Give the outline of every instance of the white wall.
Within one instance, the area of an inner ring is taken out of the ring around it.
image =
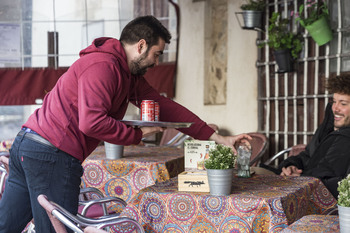
[[[226,105],[204,105],[204,60],[205,24],[205,5],[207,1],[201,1],[179,0],[181,16],[180,37],[176,94],[176,101],[190,109],[208,123],[215,123],[222,129],[226,130],[231,134],[236,134],[246,132],[257,131],[258,127],[257,102],[257,70],[255,66],[257,55],[257,48],[255,44],[258,32],[245,30],[241,29],[234,13],[240,11],[239,7],[244,0],[228,0],[228,57],[227,98]]]

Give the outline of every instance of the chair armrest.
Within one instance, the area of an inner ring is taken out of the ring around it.
[[[94,187],[85,187],[87,188],[82,188],[80,189],[79,200],[82,201],[87,201],[87,200],[103,198],[104,196],[104,194],[98,189]]]
[[[81,229],[91,226],[95,227],[99,229],[116,224],[127,223],[133,224],[139,232],[143,233],[144,231],[141,225],[135,220],[127,217],[123,217],[112,215],[102,219],[93,219],[85,217],[79,214],[75,216],[65,209],[59,205],[54,202],[48,200],[46,196],[42,194],[38,196],[38,201],[40,205],[44,207],[49,216],[52,223],[54,223],[57,219],[71,229],[79,233],[83,233]],[[58,229],[55,227],[56,231]],[[53,216],[57,218],[53,218]]]
[[[6,169],[7,174],[9,171],[9,152],[0,152],[0,165],[5,169]]]
[[[269,165],[274,161],[286,153],[292,150],[292,147],[290,147],[288,148],[283,150],[279,152],[265,162],[264,163],[265,165]]]
[[[102,204],[104,215],[108,215],[107,209],[106,209],[104,204],[107,203],[111,202],[115,202],[121,204],[124,208],[127,204],[123,199],[116,197],[105,197],[100,199],[95,199],[87,201],[80,201],[79,204],[84,206],[80,214],[84,216],[85,216],[89,208],[90,208],[94,205],[100,205]]]

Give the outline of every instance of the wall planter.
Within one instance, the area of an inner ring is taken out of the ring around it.
[[[259,29],[261,30],[262,28],[262,18],[263,12],[261,11],[247,10],[242,11],[244,12],[236,12],[236,17],[239,23],[241,28],[244,29],[252,30]],[[240,21],[238,15],[241,14],[243,18],[243,27]]]
[[[308,0],[306,5],[302,4],[300,5],[299,10],[296,14],[296,21],[301,23],[299,24],[306,29],[314,40],[319,46],[323,45],[332,40],[333,36],[329,23],[330,16],[329,13],[327,2],[325,1]]]
[[[278,66],[278,73],[294,72],[294,61],[291,55],[291,53],[289,49],[284,49],[282,50],[276,50],[273,52],[275,59],[276,62]]]
[[[306,29],[314,40],[319,46],[321,46],[327,43],[333,39],[333,34],[329,25],[329,23],[325,16],[320,18],[320,19],[309,25],[305,26]]]
[[[302,45],[303,37],[299,34],[295,34],[289,29],[290,25],[290,20],[287,18],[282,18],[279,12],[273,12],[269,20],[270,23],[268,29],[267,33],[268,37],[263,43],[259,44],[259,48],[267,44],[273,51],[274,57],[279,69],[277,72],[280,73],[291,72],[295,70],[293,68],[294,60],[298,58],[299,54],[302,50],[303,44]]]

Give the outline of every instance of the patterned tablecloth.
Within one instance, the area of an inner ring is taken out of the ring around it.
[[[213,196],[208,193],[202,193],[178,192],[177,177],[173,178],[168,181],[141,190],[128,204],[121,216],[129,216],[139,221],[148,232],[204,232],[208,233],[215,232],[278,232],[302,217],[311,214],[325,214],[336,206],[336,201],[320,180],[310,177],[285,177],[274,175],[254,175],[250,178],[234,178],[231,196]]]
[[[340,232],[339,220],[339,216],[329,215],[309,215],[303,217],[288,227],[284,229],[281,233],[301,233],[305,232],[310,233],[317,233],[321,232],[326,233],[335,233]]]
[[[6,140],[0,141],[0,152],[5,151],[7,151],[8,152],[11,147],[13,143],[14,139],[10,139]]]
[[[183,149],[168,147],[158,147],[130,146],[124,147],[124,154],[123,158],[114,160],[106,159],[105,154],[104,146],[99,146],[83,163],[84,173],[82,179],[82,187],[95,187],[99,189],[107,196],[114,196],[119,197],[127,202],[142,189],[144,188],[169,179],[184,171],[184,154]]]

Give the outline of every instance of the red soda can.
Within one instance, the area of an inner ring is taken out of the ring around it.
[[[155,104],[153,100],[143,100],[141,103],[141,120],[144,121],[154,121]]]
[[[157,102],[155,102],[155,110],[154,119],[155,121],[159,121],[160,109],[159,103]]]

